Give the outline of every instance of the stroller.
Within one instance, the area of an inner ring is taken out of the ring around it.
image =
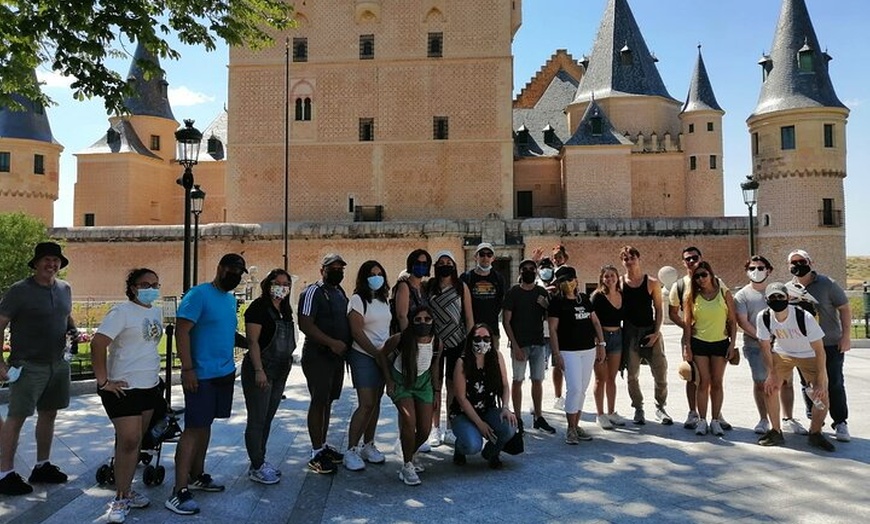
[[[140,449],[139,462],[145,466],[142,476],[142,480],[146,486],[161,485],[165,477],[165,467],[160,464],[163,442],[176,442],[182,431],[179,425],[179,416],[183,410],[173,411],[165,400],[161,400],[156,405],[148,427],[144,432]],[[99,485],[113,484],[115,480],[114,475],[114,456],[107,463],[100,466],[96,472],[96,480]],[[166,387],[165,382],[161,379],[158,386],[161,391],[161,399],[165,398],[164,394]]]

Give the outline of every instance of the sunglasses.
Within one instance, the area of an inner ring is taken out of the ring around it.
[[[790,262],[791,265],[796,266],[805,266],[810,265],[808,261],[804,259],[800,259],[798,260],[794,260]]]
[[[751,266],[746,269],[749,271],[765,271],[767,267],[763,266]]]
[[[160,284],[158,283],[153,283],[153,284],[146,282],[140,282],[133,285],[138,289],[149,289],[147,288],[156,289],[160,289]]]
[[[494,254],[493,252],[489,252],[481,251],[482,252],[478,253],[479,257],[484,257],[491,258],[495,255]]]
[[[479,343],[480,342],[491,342],[491,339],[492,340],[490,336],[482,336],[476,335],[472,337],[473,342]]]
[[[690,256],[683,258],[684,262],[689,263],[694,263],[698,261],[700,257],[695,255],[691,256]]]
[[[624,255],[626,256],[622,256],[621,259],[623,261],[633,260],[637,258],[635,255]]]
[[[701,273],[696,273],[693,278],[697,280],[698,279],[706,278],[710,276],[710,274],[706,272],[699,272]]]
[[[433,318],[431,317],[416,317],[413,319],[413,323],[418,324],[429,324],[433,322]]]

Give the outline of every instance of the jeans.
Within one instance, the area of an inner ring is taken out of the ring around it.
[[[252,469],[258,469],[265,460],[265,452],[272,421],[277,411],[286,383],[290,370],[290,365],[276,369],[276,366],[264,369],[270,384],[265,388],[261,388],[256,385],[255,373],[249,357],[245,355],[241,369],[241,379],[247,412],[247,422],[245,430],[245,443]]]
[[[452,429],[456,438],[455,451],[460,454],[466,455],[479,453],[483,446],[483,437],[475,424],[464,414],[459,414],[453,419]],[[490,408],[481,417],[494,431],[497,437],[495,444],[496,454],[500,453],[505,444],[513,437],[518,429],[501,417],[502,408]]]
[[[639,385],[640,357],[638,349],[644,337],[655,330],[653,326],[641,327],[625,322],[623,332],[625,347],[628,352],[628,388],[633,408],[638,409],[643,409],[643,395]],[[650,366],[654,381],[654,394],[657,407],[663,408],[666,404],[668,392],[667,377],[667,362],[661,335],[652,348],[652,357]]]
[[[848,417],[848,407],[844,381],[843,368],[845,355],[839,351],[839,345],[824,345],[826,356],[826,370],[828,379],[829,409],[829,413],[834,425],[847,421]],[[802,396],[806,407],[807,413],[811,413],[812,409],[812,402],[805,393],[806,382],[802,376],[800,376],[803,392]]]

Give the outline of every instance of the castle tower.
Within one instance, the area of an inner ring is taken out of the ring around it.
[[[22,106],[23,110],[15,110],[4,107],[0,108],[0,211],[5,212],[23,212],[38,218],[49,227],[53,225],[53,203],[58,197],[59,171],[59,160],[63,147],[54,140],[48,118],[43,107],[20,96],[13,95],[13,99]]]
[[[686,214],[690,216],[720,216],[724,208],[723,185],[723,150],[722,117],[725,113],[718,104],[706,69],[699,44],[697,59],[686,101],[680,114],[682,133],[681,143],[687,162],[685,183],[686,191]]]
[[[829,75],[830,56],[820,46],[804,0],[783,0],[782,6],[770,54],[761,59],[763,81],[757,106],[747,122],[752,139],[753,177],[759,182],[758,225],[758,252],[769,258],[775,266],[779,277],[786,278],[785,259],[789,250],[803,247],[812,255],[818,268],[844,284],[845,280],[844,179],[846,175],[846,125],[849,109],[838,99]]]
[[[86,150],[77,153],[77,180],[75,188],[74,226],[97,226],[170,224],[182,222],[183,193],[174,185],[180,169],[172,163],[176,153],[174,133],[178,125],[174,118],[168,99],[168,85],[157,58],[139,42],[127,78],[136,93],[123,101],[129,114],[111,117],[107,133]],[[153,62],[161,72],[147,78],[141,62]]]

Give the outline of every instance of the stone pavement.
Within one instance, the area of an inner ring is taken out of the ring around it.
[[[164,522],[255,523],[374,522],[637,522],[648,519],[661,522],[721,522],[727,520],[751,522],[858,522],[870,520],[870,438],[870,419],[864,416],[870,407],[870,350],[856,347],[846,360],[846,380],[851,412],[852,443],[837,443],[837,452],[827,453],[808,447],[805,437],[786,434],[786,447],[761,448],[752,429],[757,420],[746,361],[726,371],[724,415],[736,427],[723,437],[699,437],[681,427],[686,407],[683,383],[676,374],[679,332],[672,326],[664,326],[669,362],[670,410],[677,424],[665,427],[650,419],[647,424],[603,432],[586,413],[581,422],[595,440],[571,447],[564,443],[565,420],[552,409],[552,387],[545,381],[545,416],[559,431],[554,437],[529,428],[526,434],[526,454],[504,458],[504,470],[492,472],[480,457],[471,457],[462,468],[452,465],[452,449],[443,445],[421,459],[426,467],[420,487],[406,487],[396,477],[400,461],[392,450],[397,436],[395,410],[385,398],[376,442],[387,454],[386,465],[369,465],[363,473],[341,469],[333,476],[318,475],[306,469],[309,443],[304,425],[307,393],[300,367],[294,365],[284,401],[274,422],[267,458],[284,472],[281,483],[268,487],[248,481],[243,438],[245,414],[241,388],[237,385],[233,417],[215,424],[207,464],[208,471],[227,485],[226,493],[196,493],[203,512],[196,516],[178,516],[162,507],[172,485],[174,443],[164,444],[167,479],[162,486],[148,487],[141,483],[141,465],[133,485],[154,501],[149,508],[131,511],[127,522],[154,523]],[[66,486],[38,487],[26,497],[0,497],[0,522],[64,524],[105,521],[106,504],[114,492],[95,483],[95,471],[112,455],[113,433],[96,395],[75,396],[69,409],[59,414],[52,460],[71,476]],[[356,400],[348,376],[341,400],[335,404],[329,441],[344,448],[347,424]],[[26,423],[16,463],[26,478],[34,463],[33,420]],[[641,376],[648,418],[653,418],[652,379],[645,367]],[[632,413],[624,381],[619,382],[617,409],[628,417]],[[173,388],[175,406],[181,406],[180,387]],[[595,409],[590,390],[585,407]],[[527,428],[532,427],[528,411],[524,416]],[[525,405],[531,405],[527,385]]]

